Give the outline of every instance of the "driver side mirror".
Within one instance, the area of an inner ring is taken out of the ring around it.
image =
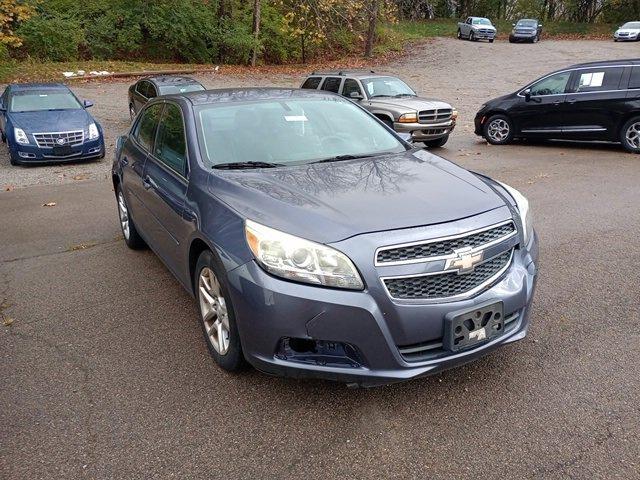
[[[512,23],[512,26],[514,27],[517,25],[514,23]]]
[[[88,100],[84,100],[83,104],[85,108],[89,108],[93,106],[94,105],[93,102],[92,102]]]
[[[359,92],[353,91],[349,93],[349,98],[359,100],[363,99],[363,97]]]
[[[524,97],[526,102],[532,101],[531,100],[531,89],[527,89],[522,93],[524,93]]]

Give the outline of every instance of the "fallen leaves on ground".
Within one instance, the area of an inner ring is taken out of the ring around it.
[[[52,207],[56,206],[56,202],[50,202],[42,204],[43,207]]]
[[[14,323],[14,319],[10,318],[6,318],[3,322],[4,327],[5,326],[9,326],[13,324]]]
[[[85,173],[82,173],[80,174],[75,175],[71,178],[74,180],[84,180],[90,177],[89,176],[89,175]]]
[[[10,192],[8,191],[12,191],[16,188],[15,187],[14,185],[7,185],[4,190]]]

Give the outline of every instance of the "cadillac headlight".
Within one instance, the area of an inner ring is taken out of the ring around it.
[[[533,234],[533,221],[530,206],[528,200],[519,191],[512,187],[503,183],[498,182],[511,196],[515,200],[520,216],[522,223],[522,229],[524,236],[524,245],[528,245],[529,242]]]
[[[26,134],[22,129],[18,128],[14,128],[14,135],[16,142],[20,144],[27,145],[30,143]]]
[[[269,273],[289,280],[316,285],[357,290],[362,290],[364,286],[362,279],[351,260],[344,254],[330,247],[287,234],[262,225],[250,220],[246,220],[245,227],[246,240],[258,263]]]
[[[93,124],[90,124],[88,129],[89,137],[88,135],[89,140],[93,140],[98,138],[99,137],[99,133],[97,127],[95,123],[91,123]]]

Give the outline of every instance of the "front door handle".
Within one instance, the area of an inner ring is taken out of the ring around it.
[[[158,185],[157,184],[153,179],[148,176],[147,176],[143,178],[143,187],[147,190],[151,188],[158,189]]]

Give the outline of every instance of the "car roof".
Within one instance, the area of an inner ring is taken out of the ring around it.
[[[59,83],[23,83],[21,84],[11,84],[7,86],[11,89],[11,91],[17,92],[21,91],[38,90],[70,90],[66,85]]]
[[[573,65],[567,68],[571,69],[587,67],[603,67],[607,66],[630,65],[640,65],[640,59],[636,58],[634,59],[630,59],[599,61],[583,63]]]
[[[170,95],[157,98],[168,98],[175,97],[188,99],[195,106],[220,103],[245,102],[269,100],[282,100],[302,98],[321,98],[325,99],[339,96],[333,93],[320,90],[283,88],[273,87],[252,87],[248,88],[238,88],[216,89],[183,93],[178,95]]]
[[[527,21],[538,22],[538,19],[528,18],[522,18],[517,21],[518,22]]]
[[[147,77],[141,80],[146,80],[150,81],[158,86],[166,85],[173,86],[178,85],[199,83],[194,79],[189,77],[183,76],[163,75],[155,76]]]
[[[383,73],[379,74],[372,70],[351,70],[343,69],[345,70],[321,71],[314,71],[306,77],[319,76],[339,76],[344,77],[348,76],[354,78],[361,79],[377,77],[393,77],[393,75],[388,75]]]

